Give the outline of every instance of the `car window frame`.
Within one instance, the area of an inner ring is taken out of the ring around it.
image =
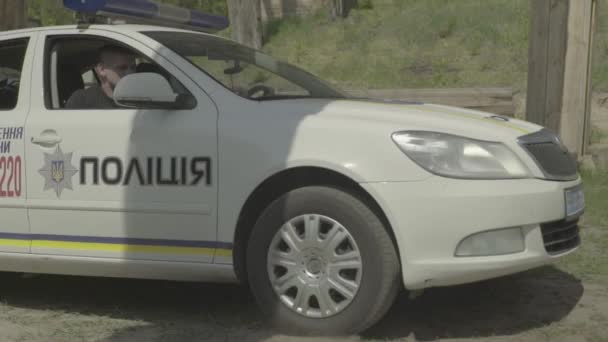
[[[133,108],[129,107],[107,108],[82,108],[72,109],[64,107],[58,108],[52,108],[52,93],[50,92],[51,84],[50,70],[51,66],[51,51],[54,45],[54,41],[58,40],[75,39],[85,39],[105,41],[111,44],[123,47],[134,52],[140,56],[144,57],[150,62],[167,74],[172,76],[176,81],[180,83],[182,89],[185,89],[188,93],[195,100],[194,106],[185,110],[196,110],[198,107],[198,101],[191,90],[179,80],[179,78],[162,66],[150,58],[147,54],[132,46],[116,39],[93,33],[64,33],[48,34],[43,37],[44,41],[43,62],[43,74],[44,106],[47,111],[71,111],[78,110],[82,111],[117,110],[134,110],[157,111],[167,111],[165,109],[141,107]],[[99,82],[98,76],[93,68],[89,68],[93,71],[94,78]]]

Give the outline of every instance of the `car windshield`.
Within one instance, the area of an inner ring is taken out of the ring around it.
[[[315,76],[299,68],[256,50],[226,39],[205,34],[159,31],[142,33],[157,41],[188,60],[194,65],[237,94],[250,99],[261,100],[272,100],[294,98],[345,98],[343,93]]]

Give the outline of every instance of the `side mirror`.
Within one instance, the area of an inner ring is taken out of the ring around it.
[[[174,110],[187,109],[191,109],[195,107],[196,101],[192,95],[188,94],[178,94],[174,93],[168,81],[161,75],[154,73],[137,73],[123,77],[115,87],[113,96],[116,104],[123,107],[143,109],[170,109]]]

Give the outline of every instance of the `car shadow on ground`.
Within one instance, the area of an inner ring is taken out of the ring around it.
[[[51,310],[77,314],[137,321],[143,324],[112,332],[105,341],[188,341],[239,340],[260,341],[279,335],[264,323],[252,297],[244,287],[236,285],[222,285],[157,281],[55,276],[19,277],[13,274],[0,273],[0,298],[3,303],[12,307],[40,310]],[[393,339],[413,337],[417,340],[434,340],[444,338],[467,338],[517,334],[561,320],[577,305],[584,291],[582,284],[578,279],[553,267],[545,267],[533,271],[474,284],[427,290],[422,297],[411,300],[404,292],[383,320],[360,337],[364,339]]]
[[[447,338],[466,338],[514,335],[559,321],[570,313],[581,299],[584,289],[580,280],[556,268],[550,266],[531,271],[478,283],[444,288],[436,288],[428,290],[419,298],[410,301],[405,295],[400,296],[388,314],[380,323],[364,334],[366,337],[386,339],[413,336],[418,340],[433,340]]]

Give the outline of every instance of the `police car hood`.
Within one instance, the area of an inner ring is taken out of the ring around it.
[[[341,117],[347,120],[359,120],[368,121],[370,125],[379,124],[392,126],[394,130],[420,130],[441,132],[468,137],[481,140],[496,141],[512,141],[518,137],[538,131],[543,128],[541,126],[528,122],[494,114],[460,108],[441,105],[396,101],[347,99],[343,100],[329,101],[323,105],[320,116]]]

